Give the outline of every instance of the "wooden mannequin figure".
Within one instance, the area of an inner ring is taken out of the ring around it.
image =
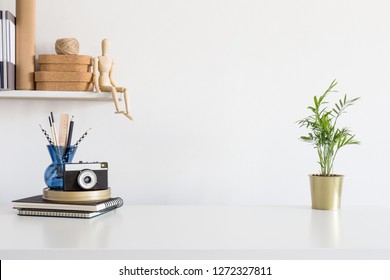
[[[133,120],[132,116],[129,113],[129,105],[127,89],[122,87],[118,87],[113,78],[113,72],[115,64],[115,61],[110,58],[108,54],[110,43],[107,39],[102,39],[102,55],[93,59],[93,81],[96,92],[111,92],[112,97],[114,101],[117,114],[121,113],[131,120]],[[119,105],[118,92],[123,94],[125,106],[125,111],[119,109],[120,107]]]

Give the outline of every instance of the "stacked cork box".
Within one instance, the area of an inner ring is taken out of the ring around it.
[[[84,55],[52,55],[39,55],[38,60],[40,67],[40,71],[35,72],[36,89],[39,90],[66,91],[93,91],[93,85],[91,69],[91,63],[92,57]]]

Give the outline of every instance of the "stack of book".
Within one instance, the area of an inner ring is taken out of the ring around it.
[[[15,45],[15,16],[9,11],[4,11],[0,10],[0,90],[15,90],[15,62],[16,64],[15,55],[16,50]]]
[[[57,202],[44,200],[41,194],[36,196],[34,196],[12,201],[13,205],[13,208],[18,210],[18,215],[25,216],[40,216],[57,217],[80,218],[92,218],[109,212],[123,205],[123,201],[120,197],[112,198],[103,201],[93,202],[77,203]]]

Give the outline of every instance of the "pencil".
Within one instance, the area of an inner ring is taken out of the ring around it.
[[[51,130],[53,141],[54,145],[57,146],[55,134],[52,122],[50,116],[47,118],[49,119],[49,123]]]
[[[54,126],[51,120],[50,116],[47,118],[49,118],[49,122],[52,132],[52,133],[54,140],[54,146],[56,153],[55,153],[57,157],[58,162],[62,162],[62,158],[59,151],[58,146],[57,140],[55,136],[55,131]]]
[[[90,127],[80,138],[75,144],[74,147],[75,145],[75,147],[79,145],[82,140],[86,137],[88,133],[91,129]]]
[[[53,113],[51,111],[51,119],[53,130],[54,135],[53,133],[53,135],[54,141],[56,145],[57,146],[58,146],[58,142],[56,130],[55,126]]]
[[[50,145],[54,145],[53,141],[52,140],[46,130],[39,124],[40,127],[42,131],[46,137]]]

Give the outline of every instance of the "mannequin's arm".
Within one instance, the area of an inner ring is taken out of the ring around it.
[[[111,67],[109,74],[110,81],[112,86],[117,87],[117,85],[115,81],[114,81],[112,77],[113,77],[113,74],[115,66],[115,62],[113,59]]]

